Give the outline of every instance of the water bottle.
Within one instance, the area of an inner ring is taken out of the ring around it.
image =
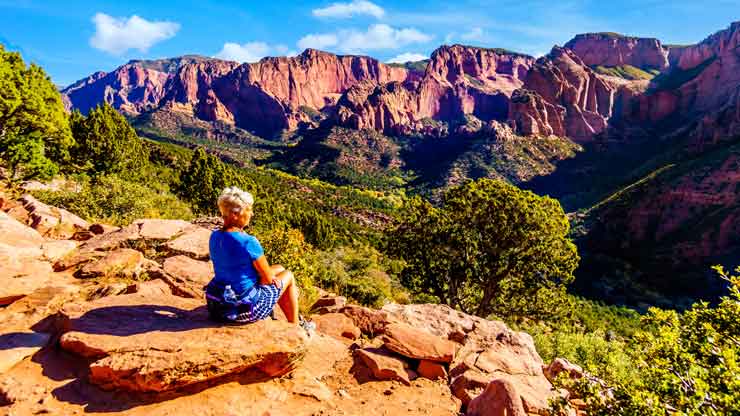
[[[223,296],[224,302],[227,303],[232,304],[236,304],[238,300],[236,294],[233,290],[230,285],[226,285],[224,289]]]

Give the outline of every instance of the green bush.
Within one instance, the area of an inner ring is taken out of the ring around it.
[[[38,191],[33,194],[44,202],[55,206],[64,208],[92,222],[100,222],[118,225],[127,225],[136,219],[145,218],[180,219],[188,220],[194,217],[188,205],[181,201],[171,193],[164,191],[157,191],[141,184],[127,181],[116,175],[106,175],[94,178],[78,177],[82,189],[78,192],[68,191]]]

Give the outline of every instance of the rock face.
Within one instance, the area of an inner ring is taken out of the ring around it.
[[[335,122],[344,126],[358,129],[369,128],[392,134],[403,134],[426,129],[423,120],[428,119],[447,121],[459,120],[464,114],[472,114],[482,120],[505,120],[509,110],[509,98],[514,90],[521,87],[528,70],[534,62],[533,57],[498,49],[488,49],[455,45],[441,47],[433,53],[423,77],[418,81],[403,83],[398,82],[381,85],[374,83],[359,84],[348,90],[339,101],[333,117]]]
[[[182,113],[207,121],[228,123],[267,136],[274,134],[283,129],[294,129],[300,121],[309,119],[299,108],[305,106],[318,110],[335,103],[339,96],[350,87],[364,80],[380,83],[405,80],[408,75],[407,69],[388,66],[368,57],[354,56],[339,56],[307,48],[300,56],[289,58],[266,58],[255,64],[244,64],[200,57],[185,57],[159,61],[132,61],[108,74],[97,73],[64,89],[62,93],[69,107],[86,112],[99,102],[107,102],[123,112],[133,115],[152,110],[161,109]]]
[[[467,414],[469,416],[525,416],[526,414],[521,400],[514,384],[506,380],[497,379],[490,382],[482,394],[471,401]]]
[[[639,68],[664,70],[669,66],[668,55],[668,48],[663,46],[658,39],[626,36],[614,33],[588,33],[577,35],[563,46],[573,51],[587,66],[605,66],[609,67],[629,65]]]
[[[605,130],[612,118],[620,116],[619,110],[646,86],[646,84],[622,82],[601,76],[593,71],[571,50],[555,46],[548,56],[539,59],[529,72],[523,86],[524,91],[518,91],[514,96],[508,118],[516,132],[523,135],[534,135],[552,132],[555,135],[570,137],[578,142],[586,142]]]
[[[98,360],[90,364],[90,381],[107,389],[160,392],[204,381],[256,367],[272,377],[284,373],[304,354],[306,337],[302,329],[280,321],[263,321],[249,326],[225,326],[213,325],[208,321],[201,302],[173,296],[152,296],[143,293],[108,297],[84,304],[65,305],[64,313],[68,320],[59,344],[67,351]]]

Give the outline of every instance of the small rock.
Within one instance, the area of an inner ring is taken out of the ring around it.
[[[349,317],[360,330],[364,334],[371,338],[383,333],[383,332],[390,321],[386,312],[355,305],[348,305],[339,309],[339,312]]]
[[[432,380],[442,379],[445,380],[447,379],[447,372],[444,366],[437,362],[426,360],[421,360],[417,369],[418,374],[425,378]]]
[[[399,358],[395,357],[385,350],[372,348],[374,349],[359,349],[354,352],[372,372],[374,377],[379,380],[396,380],[401,382],[406,385],[410,385],[410,379],[407,368],[407,364]]]
[[[312,318],[316,326],[316,331],[338,338],[344,338],[354,340],[358,338],[361,334],[360,329],[355,326],[353,321],[345,315],[338,313],[328,313],[330,314],[317,315]]]
[[[346,298],[341,296],[322,296],[311,306],[310,310],[318,314],[323,314],[327,313],[338,312],[341,308],[345,306],[346,302]]]
[[[386,348],[407,357],[415,359],[421,359],[439,362],[448,363],[452,362],[456,348],[455,343],[416,329],[408,325],[400,323],[394,323],[388,325],[385,329],[383,337],[384,344]]]
[[[499,379],[492,380],[482,393],[471,401],[466,414],[469,416],[527,416],[522,402],[514,384],[507,380]]]
[[[564,358],[555,358],[549,365],[544,367],[543,370],[544,374],[549,381],[553,382],[561,373],[566,372],[571,379],[578,379],[584,377],[584,370],[579,366],[570,362]]]
[[[145,259],[142,253],[136,250],[125,248],[121,248],[110,252],[101,259],[85,265],[74,276],[81,278],[93,278],[103,276],[126,277],[130,278],[138,276],[142,271],[145,263]]]

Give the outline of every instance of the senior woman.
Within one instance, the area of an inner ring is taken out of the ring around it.
[[[214,266],[215,276],[206,287],[206,295],[209,313],[212,319],[220,321],[250,323],[269,317],[275,305],[279,304],[290,323],[298,323],[298,290],[295,284],[293,274],[280,265],[270,265],[257,238],[243,231],[244,227],[249,224],[253,214],[252,208],[254,200],[251,194],[235,187],[225,188],[218,200],[218,206],[224,221],[223,227],[212,232],[209,243],[210,256]]]

